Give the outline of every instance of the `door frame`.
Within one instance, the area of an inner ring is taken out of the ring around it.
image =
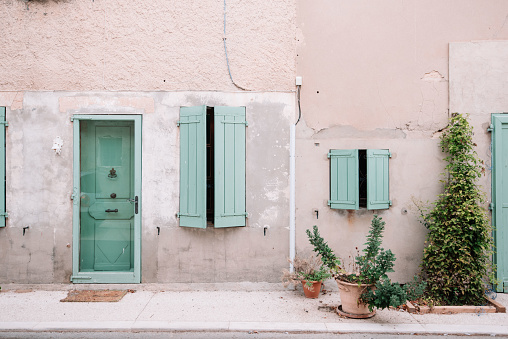
[[[508,253],[508,247],[506,243],[500,240],[508,238],[508,224],[503,227],[498,227],[498,221],[502,223],[502,189],[498,188],[497,184],[502,182],[502,171],[497,171],[496,166],[501,165],[502,155],[508,150],[503,150],[497,141],[502,137],[503,125],[508,127],[508,114],[497,113],[491,115],[491,124],[490,129],[492,133],[491,140],[492,176],[491,180],[492,200],[491,208],[492,212],[493,238],[495,247],[493,257],[496,268],[497,292],[508,292],[508,272],[504,272],[504,268],[507,267]],[[503,179],[508,181],[508,178]]]
[[[142,115],[136,115],[75,114],[71,119],[73,122],[73,191],[72,195],[73,203],[73,222],[72,271],[71,282],[76,283],[141,283],[141,210],[142,212],[141,183],[141,157]],[[80,244],[80,194],[81,190],[80,185],[80,120],[109,121],[134,121],[134,195],[138,197],[138,207],[139,213],[134,215],[134,267],[132,272],[79,272]]]

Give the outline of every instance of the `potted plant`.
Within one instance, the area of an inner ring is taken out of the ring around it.
[[[375,314],[374,307],[382,309],[392,306],[397,307],[406,302],[408,290],[396,283],[392,283],[386,274],[393,271],[395,256],[390,250],[385,250],[381,247],[382,241],[382,234],[385,224],[380,217],[374,215],[367,238],[366,247],[361,255],[357,255],[354,260],[353,271],[349,272],[343,268],[340,261],[319,233],[318,227],[314,226],[312,231],[306,230],[310,243],[314,246],[314,250],[321,258],[324,265],[328,268],[338,284],[342,304],[337,308],[340,314],[354,318],[368,318]]]
[[[311,255],[306,257],[296,255],[294,260],[287,260],[293,264],[294,271],[292,272],[286,269],[283,272],[282,281],[285,288],[290,284],[296,284],[301,283],[303,288],[304,293],[307,298],[317,298],[319,295],[323,281],[331,277],[329,269],[325,266],[323,264],[320,256],[315,256]]]

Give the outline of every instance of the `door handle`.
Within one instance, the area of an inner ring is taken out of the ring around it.
[[[107,209],[104,211],[108,213],[113,212],[118,212],[118,209]]]
[[[134,196],[136,197],[133,199],[126,199],[130,202],[134,202],[135,204],[135,214],[138,214],[138,196]]]

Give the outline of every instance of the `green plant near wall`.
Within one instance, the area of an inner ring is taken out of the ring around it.
[[[425,283],[419,281],[415,278],[414,282],[405,286],[395,283],[393,284],[386,273],[393,272],[394,263],[396,259],[391,250],[385,250],[381,247],[385,223],[379,215],[374,215],[367,237],[366,247],[361,251],[364,253],[355,257],[354,272],[348,272],[342,267],[341,262],[337,257],[326,241],[321,237],[318,227],[315,225],[312,230],[306,230],[309,241],[314,247],[314,251],[320,256],[324,266],[326,266],[336,280],[360,285],[362,284],[375,285],[375,290],[366,289],[361,296],[361,300],[368,305],[370,312],[375,308],[382,309],[391,307],[397,307],[405,303],[410,298],[419,298],[425,288]]]
[[[488,275],[491,265],[490,259],[492,246],[491,228],[484,206],[485,198],[477,183],[484,170],[483,163],[479,158],[474,150],[476,145],[473,141],[473,129],[464,115],[456,114],[451,117],[448,127],[442,133],[440,144],[442,151],[448,154],[444,159],[447,163],[444,184],[444,192],[440,194],[432,209],[428,213],[423,215],[424,223],[429,230],[423,255],[422,267],[427,283],[427,294],[438,303],[453,305],[463,305],[467,304],[478,305],[484,303],[485,287],[489,279]]]

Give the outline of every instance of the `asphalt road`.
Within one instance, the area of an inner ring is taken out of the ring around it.
[[[491,337],[493,336],[473,336],[431,335],[404,335],[382,334],[340,334],[322,333],[318,334],[306,333],[300,334],[284,333],[226,332],[142,332],[138,333],[128,332],[48,332],[0,332],[0,338],[5,339],[90,339],[100,338],[109,339],[161,339],[165,338],[186,339],[331,339],[389,339],[393,338],[398,339],[413,339],[422,338],[429,339],[433,338],[448,339],[461,339],[468,338],[477,339]]]

